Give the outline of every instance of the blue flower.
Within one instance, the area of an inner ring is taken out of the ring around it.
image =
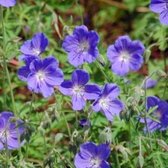
[[[88,119],[84,118],[80,120],[79,123],[81,127],[90,127],[91,125],[90,121]]]
[[[166,0],[151,0],[150,7],[150,8],[153,12],[161,14],[160,15],[160,22],[165,25],[168,25],[168,1]]]
[[[124,76],[128,74],[131,71],[138,71],[141,67],[143,63],[143,56],[142,56],[145,50],[145,48],[143,44],[139,41],[133,41],[127,36],[120,36],[116,41],[114,45],[110,45],[108,48],[107,52],[107,56],[110,61],[112,65],[111,68],[114,73],[120,76]]]
[[[44,34],[42,33],[36,33],[31,40],[29,40],[25,41],[23,45],[21,46],[20,51],[25,55],[34,56],[38,56],[45,51],[47,46],[48,46],[48,40]]]
[[[149,96],[151,97],[147,97],[147,107],[146,107],[148,112],[152,111],[151,110],[152,107],[154,111],[152,112],[150,119],[148,116],[146,119],[147,125],[147,129],[145,126],[145,132],[146,132],[148,128],[148,131],[153,132],[157,130],[163,131],[163,130],[167,129],[168,125],[168,104],[167,102],[160,99],[154,96]],[[143,118],[142,117],[140,121],[143,123],[145,123],[145,119]]]
[[[89,75],[86,71],[82,70],[75,70],[72,75],[72,76],[71,80],[66,80],[61,84],[60,88],[59,88],[61,92],[65,95],[71,96],[72,98],[72,108],[75,110],[80,110],[84,108],[86,103],[86,100],[92,100],[96,98],[97,96],[97,91],[99,91],[98,86],[94,85],[87,84],[89,80]]]
[[[157,84],[158,83],[157,80],[155,80],[150,77],[146,77],[143,84],[142,88],[145,89],[147,89],[155,87]]]
[[[96,112],[102,111],[106,117],[109,121],[112,121],[115,116],[119,116],[120,112],[124,109],[124,105],[123,104],[118,98],[120,91],[119,87],[115,84],[106,84],[101,90],[99,87],[99,92],[97,92],[98,94],[97,98],[93,104],[92,109]]]
[[[0,5],[1,5],[5,7],[11,7],[15,5],[16,4],[16,0],[0,0]]]
[[[110,146],[107,144],[101,144],[97,146],[97,145],[91,142],[86,142],[80,146],[80,152],[76,154],[74,162],[75,162],[75,167],[78,168],[110,168],[110,166],[107,160],[109,158],[110,154]]]
[[[18,119],[15,118],[13,113],[11,112],[7,112],[5,111],[0,113],[0,150],[3,150],[8,149],[12,150],[20,148],[23,144],[24,142],[21,138],[22,135],[24,134],[25,130],[24,122],[22,120]]]
[[[99,42],[99,38],[98,34],[94,31],[88,31],[87,27],[83,25],[81,26],[77,26],[74,30],[73,34],[71,35],[66,36],[66,37],[63,42],[62,46],[64,50],[68,53],[68,62],[76,67],[83,64],[85,62],[91,63],[96,60],[96,59],[99,54],[99,52],[97,46]]]
[[[54,91],[54,86],[56,86],[60,85],[63,81],[63,73],[60,68],[59,70],[58,63],[58,62],[53,56],[49,56],[49,57],[43,59],[31,57],[24,57],[26,65],[20,68],[18,72],[18,75],[21,80],[26,81],[30,90],[36,93],[41,93],[44,97],[48,97],[52,95]]]

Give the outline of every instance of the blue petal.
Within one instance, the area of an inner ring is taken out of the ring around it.
[[[48,45],[48,40],[46,36],[42,33],[37,33],[33,36],[32,41],[32,42],[34,49],[39,49],[40,53],[44,52],[46,48]]]
[[[160,22],[165,25],[168,25],[168,9],[165,10],[160,13]]]
[[[87,142],[83,144],[80,146],[80,152],[82,157],[86,159],[86,158],[93,157],[97,155],[97,145],[91,142]]]
[[[143,62],[143,57],[141,55],[137,54],[133,54],[130,59],[130,63],[129,64],[130,70],[134,71],[138,71],[142,66]]]
[[[103,89],[103,95],[101,96],[106,96],[110,98],[112,100],[119,96],[120,92],[120,91],[119,87],[115,84],[105,84],[104,88]]]
[[[113,119],[115,116],[119,116],[121,111],[124,109],[123,103],[119,100],[116,99],[116,100],[111,101],[109,104],[108,108],[102,109],[106,117],[109,121],[113,121]]]
[[[91,84],[93,85],[90,84],[85,86],[85,90],[84,97],[88,100],[94,100],[98,98],[101,92],[101,90],[99,86],[97,85]]]
[[[74,161],[75,167],[78,168],[89,168],[91,166],[90,163],[90,158],[86,159],[88,158],[83,158],[80,153],[78,154],[76,154]]]
[[[109,158],[110,154],[111,150],[110,152],[110,148],[109,144],[100,144],[97,148],[97,154],[100,158],[102,160],[107,160]]]
[[[166,3],[166,0],[151,0],[150,8],[153,12],[160,13],[165,9],[167,8],[166,5],[167,1]]]
[[[0,5],[1,5],[5,7],[11,7],[15,5],[16,4],[16,0],[0,0]]]
[[[63,77],[63,73],[61,69],[57,68],[57,69],[53,67],[49,67],[47,71],[45,71],[46,75],[45,82],[50,85],[52,86],[56,86],[60,85],[63,81],[64,80]]]
[[[18,72],[18,76],[20,80],[25,81],[27,81],[27,77],[29,76],[30,72],[29,66],[24,66],[20,68],[19,68]]]
[[[158,106],[158,104],[160,100],[160,99],[154,96],[151,96],[147,97],[147,109],[150,110],[148,109],[156,106]]]
[[[72,82],[79,85],[84,85],[88,82],[90,78],[88,73],[86,71],[82,70],[75,70],[72,75]]]
[[[85,106],[86,102],[83,96],[73,95],[72,98],[72,109],[75,110],[82,110]]]
[[[110,168],[110,166],[108,162],[104,161],[103,160],[100,166],[100,168]]]
[[[60,86],[59,88],[60,92],[64,94],[65,95],[70,95],[68,96],[72,95],[72,89],[73,85],[71,81],[64,81]]]
[[[113,63],[111,68],[114,73],[120,76],[124,76],[128,74],[129,70],[129,62],[121,61],[115,61],[115,63]]]
[[[52,66],[52,67],[56,69],[59,65],[59,63],[57,59],[53,56],[49,56],[44,59],[43,60],[43,65],[44,69],[48,69],[47,68]]]

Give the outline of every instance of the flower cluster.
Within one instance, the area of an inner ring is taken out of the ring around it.
[[[24,122],[22,120],[18,119],[15,118],[12,112],[7,112],[5,111],[0,113],[0,150],[3,150],[8,149],[13,150],[18,148],[22,146],[24,142],[21,137],[24,134],[25,130]]]
[[[119,116],[119,114],[123,109],[124,107],[122,102],[117,98],[119,94],[120,93],[119,88],[116,84],[107,84],[103,87],[102,88],[98,86],[95,84],[86,84],[89,80],[89,75],[86,71],[80,70],[75,70],[72,75],[72,79],[70,80],[65,80],[60,86],[60,91],[65,95],[71,96],[72,98],[72,105],[73,110],[80,110],[84,108],[86,103],[86,100],[94,100],[92,107],[92,109],[96,112],[103,111],[106,117],[109,121],[112,121],[114,116]]]
[[[0,0],[0,5],[1,5],[8,8],[9,7],[11,7],[15,5],[16,4],[16,0]]]
[[[98,43],[99,45],[99,35],[94,31],[89,31],[87,27],[83,25],[75,27],[75,28],[72,34],[66,36],[62,44],[62,47],[67,54],[69,63],[76,68],[73,72],[70,80],[64,80],[64,76],[62,71],[59,67],[59,63],[55,57],[51,55],[43,58],[42,56],[49,44],[47,37],[42,33],[36,33],[31,39],[24,42],[20,49],[21,53],[20,60],[24,62],[23,66],[19,68],[18,73],[19,79],[27,83],[28,89],[33,92],[42,94],[45,98],[50,96],[54,93],[54,89],[57,85],[60,92],[63,94],[71,97],[72,107],[73,110],[81,110],[85,108],[87,100],[91,102],[91,107],[94,112],[101,112],[104,114],[108,121],[112,122],[116,116],[119,117],[124,107],[124,103],[119,99],[120,89],[118,85],[114,83],[104,83],[102,87],[93,83],[89,84],[90,76],[85,70],[78,68],[85,63],[93,63],[99,56]],[[129,36],[125,35],[120,37],[111,45],[107,48],[107,57],[110,62],[112,72],[120,77],[126,76],[133,71],[138,71],[142,66],[144,61],[143,56],[145,48],[141,41],[137,40],[132,40]],[[0,150],[12,150],[17,149],[24,144],[23,136],[25,132],[25,125],[23,121],[14,117],[13,112],[0,112]],[[110,168],[109,162],[107,161],[111,153],[110,144],[105,143],[98,145],[92,142],[86,142],[80,145],[80,151],[75,155],[74,162],[76,168]],[[168,127],[168,103],[154,96],[150,96],[146,98],[146,115],[140,118],[140,122],[145,124],[144,132],[153,132],[157,130],[162,131],[166,130]],[[162,24],[168,25],[168,0],[151,0],[150,9],[155,12],[160,14],[160,20]],[[154,87],[157,83],[157,81],[147,77],[141,88],[146,89]],[[9,7],[16,5],[16,0],[0,0],[0,6]],[[87,128],[91,126],[91,122],[88,118],[84,118],[79,121],[80,126]]]
[[[62,83],[63,79],[63,73],[59,66],[58,62],[55,57],[51,56],[49,56],[45,58],[41,58],[41,55],[45,50],[48,45],[48,40],[43,33],[38,33],[34,35],[32,39],[25,42],[21,47],[21,51],[23,55],[19,58],[25,62],[25,66],[21,67],[18,71],[18,75],[20,79],[26,82],[27,82],[29,90],[30,90],[36,93],[41,93],[44,97],[48,97],[52,95],[54,92],[54,86],[58,86]]]
[[[85,108],[87,100],[92,102],[91,107],[94,112],[101,112],[104,114],[108,121],[112,122],[115,116],[120,116],[121,111],[124,109],[124,103],[119,99],[120,91],[119,86],[114,83],[105,83],[103,87],[96,84],[89,84],[90,76],[85,70],[79,69],[75,69],[72,74],[70,80],[63,80],[63,74],[58,66],[58,62],[52,55],[42,59],[42,54],[48,45],[48,40],[43,33],[36,33],[32,39],[25,42],[21,47],[22,56],[20,56],[20,60],[24,61],[25,65],[18,70],[18,75],[20,79],[26,82],[30,90],[36,93],[40,93],[45,97],[51,96],[54,91],[54,86],[58,86],[61,93],[71,97],[72,107],[73,110],[81,110]],[[139,40],[132,41],[129,36],[120,36],[114,44],[109,46],[107,52],[107,56],[111,63],[111,68],[114,73],[119,76],[125,76],[131,71],[138,71],[141,67],[143,63],[143,56],[145,49],[144,45]],[[72,35],[68,35],[63,42],[63,48],[67,53],[69,62],[76,67],[86,62],[90,63],[96,60],[99,53],[97,46],[99,38],[96,32],[90,31],[84,26],[77,26]],[[106,161],[110,154],[110,149],[108,144],[102,144],[98,146],[91,142],[86,142],[80,146],[80,152],[75,155],[75,164],[76,168],[99,168],[110,167],[109,163]],[[143,129],[151,131],[160,130],[165,130],[168,125],[168,103],[165,102],[156,97],[147,97],[147,111],[150,112],[151,108],[156,107],[156,108],[153,112],[152,117],[157,118],[157,120],[149,117],[140,119],[140,122],[147,123],[147,127]],[[144,89],[154,87],[158,82],[148,79],[143,86]],[[82,127],[90,127],[91,125],[90,121],[86,118],[79,122]]]

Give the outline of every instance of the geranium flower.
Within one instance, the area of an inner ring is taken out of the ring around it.
[[[26,81],[30,90],[36,93],[41,93],[44,97],[48,97],[52,95],[54,91],[54,86],[56,86],[60,85],[63,81],[63,73],[59,67],[58,66],[58,62],[53,56],[49,56],[49,57],[42,59],[36,58],[35,60],[32,56],[32,60],[29,59],[29,61],[26,60],[27,62],[26,66],[23,67],[19,69],[18,74],[19,78],[24,81]]]
[[[157,80],[155,80],[150,77],[146,77],[144,81],[143,82],[143,86],[142,87],[143,89],[147,89],[155,87],[157,84],[158,83]]]
[[[118,99],[119,93],[120,95],[120,90],[118,86],[115,84],[107,84],[101,89],[99,89],[98,96],[94,103],[92,107],[95,112],[100,112],[101,110],[109,121],[112,121],[115,116],[119,116],[120,112],[123,110],[124,106],[122,102]]]
[[[0,0],[0,5],[1,5],[5,7],[11,7],[15,5],[16,4],[16,0]]]
[[[146,107],[148,112],[150,112],[151,108],[155,108],[153,112],[149,115],[151,115],[150,119],[148,116],[146,119],[147,125],[147,129],[146,126],[144,130],[147,131],[148,128],[148,131],[153,132],[157,130],[158,130],[162,131],[167,129],[168,125],[168,104],[167,102],[162,100],[157,97],[153,96],[149,96],[151,97],[147,97],[147,107]],[[145,123],[145,119],[143,118],[142,117],[140,121],[143,123]]]
[[[62,46],[64,50],[68,53],[68,62],[76,67],[83,64],[85,62],[91,63],[96,60],[96,59],[99,54],[99,52],[97,46],[99,42],[99,38],[98,34],[94,31],[88,31],[87,27],[83,25],[81,26],[77,26],[74,30],[72,35],[70,35],[66,36],[63,42]]]
[[[108,48],[107,52],[107,56],[111,63],[111,68],[114,73],[120,76],[124,76],[128,74],[131,71],[138,71],[141,67],[143,63],[143,56],[142,56],[145,50],[144,45],[139,41],[131,41],[131,39],[127,36],[120,36],[116,41],[114,45],[110,45]]]
[[[97,145],[91,142],[86,142],[80,146],[80,149],[79,153],[76,154],[74,162],[76,168],[110,168],[110,166],[107,160],[109,158],[110,154],[110,148],[108,144],[101,144],[97,146]]]
[[[150,8],[153,12],[161,14],[160,15],[160,22],[165,25],[168,25],[168,1],[166,0],[151,0],[150,7]]]
[[[13,113],[11,112],[7,112],[5,111],[0,113],[0,150],[10,149],[11,150],[17,149],[22,146],[24,142],[22,138],[21,140],[21,137],[25,131],[25,129],[24,122],[15,118]]]
[[[97,91],[99,91],[98,87],[97,85],[93,85],[87,84],[89,80],[89,75],[86,71],[82,70],[75,70],[72,75],[72,76],[71,80],[65,80],[60,86],[60,91],[65,95],[71,96],[72,98],[72,108],[75,110],[80,110],[84,108],[86,103],[86,100],[92,100],[96,98],[97,96]]]
[[[46,36],[42,33],[36,33],[31,40],[29,40],[25,41],[23,45],[21,46],[20,51],[25,55],[34,56],[38,56],[45,51],[47,46],[48,46],[48,40]]]

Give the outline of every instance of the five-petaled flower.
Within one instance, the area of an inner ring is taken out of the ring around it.
[[[150,115],[146,117],[146,121],[145,122],[145,118],[141,118],[140,122],[147,124],[145,128],[144,129],[145,133],[148,129],[148,131],[153,132],[157,130],[164,131],[168,126],[168,104],[167,102],[162,100],[157,97],[153,96],[149,96],[151,97],[147,97],[146,103],[148,114],[150,111],[150,113],[152,112],[152,114],[149,114]],[[151,111],[152,109],[153,111]]]
[[[108,48],[107,52],[107,56],[110,61],[112,65],[111,68],[114,73],[120,76],[124,76],[128,74],[129,71],[136,71],[140,69],[143,63],[143,56],[142,56],[145,50],[145,48],[143,44],[139,41],[137,40],[133,41],[128,37],[130,36],[120,36],[116,41],[114,45],[110,45]]]
[[[29,40],[25,41],[23,45],[21,46],[20,51],[25,55],[34,56],[38,56],[45,51],[47,46],[48,46],[48,40],[46,36],[42,33],[36,33],[31,40]]]
[[[81,26],[77,26],[74,30],[72,35],[70,35],[66,36],[63,42],[62,46],[64,50],[68,53],[68,57],[69,63],[75,66],[76,67],[83,64],[85,62],[91,63],[96,60],[97,56],[98,58],[99,52],[97,46],[99,42],[99,38],[98,34],[94,31],[88,31],[87,27],[83,25]]]
[[[99,87],[99,92],[97,92],[98,94],[97,98],[94,102],[92,106],[93,110],[96,112],[102,111],[106,117],[109,121],[112,121],[115,116],[119,116],[120,112],[124,109],[124,105],[123,104],[118,98],[120,91],[119,87],[115,84],[105,84],[105,85],[101,90]]]
[[[103,144],[97,145],[91,142],[86,142],[80,146],[80,152],[76,154],[75,159],[75,167],[78,168],[110,168],[110,166],[107,160],[110,154],[110,146],[107,144]]]
[[[71,96],[72,98],[72,108],[75,110],[80,110],[84,108],[86,103],[86,100],[92,100],[96,98],[97,97],[97,93],[99,90],[98,86],[96,85],[91,84],[87,84],[89,80],[89,75],[86,71],[82,70],[75,70],[72,75],[72,76],[71,80],[65,80],[60,86],[60,91],[65,95]]]
[[[160,15],[160,22],[165,25],[168,25],[168,1],[166,0],[151,0],[150,7],[150,8],[153,12],[161,14]]]
[[[0,0],[0,5],[1,5],[8,8],[9,7],[11,7],[15,5],[16,4],[16,0]]]
[[[25,61],[26,65],[25,66],[20,68],[18,72],[18,75],[21,80],[26,81],[30,90],[36,93],[43,93],[41,94],[45,97],[48,97],[52,95],[54,91],[54,86],[59,86],[63,81],[63,74],[62,70],[58,67],[58,61],[52,56],[47,57],[43,59],[36,58],[28,56],[23,58],[27,58]]]
[[[17,149],[23,145],[24,141],[22,138],[23,135],[25,131],[25,126],[23,121],[15,118],[13,113],[11,112],[1,112],[0,115],[0,150],[3,150],[7,149],[12,150]]]

